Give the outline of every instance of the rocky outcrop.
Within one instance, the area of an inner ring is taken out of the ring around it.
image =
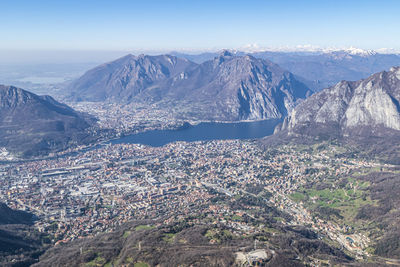
[[[380,135],[385,134],[389,131],[400,131],[400,67],[394,67],[387,71],[380,72],[360,81],[352,82],[343,81],[312,96],[297,106],[285,120],[280,130],[288,131],[289,135],[294,134],[339,136],[362,135]]]

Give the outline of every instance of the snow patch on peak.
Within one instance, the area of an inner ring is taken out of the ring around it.
[[[398,66],[396,73],[397,80],[398,78],[400,81],[400,69]]]
[[[391,67],[389,71],[389,72],[393,73],[396,77],[396,78],[400,80],[400,66],[395,67],[397,66],[393,67]]]
[[[376,52],[380,54],[400,54],[400,50],[399,49],[389,48],[378,48],[380,49],[376,49]]]
[[[167,61],[172,65],[174,65],[174,63],[170,57],[168,55],[167,57]]]
[[[347,47],[322,47],[314,45],[309,44],[293,46],[287,46],[273,47],[261,46],[256,43],[254,44],[248,44],[239,48],[239,50],[245,52],[249,53],[264,52],[268,51],[273,52],[299,52],[322,53],[327,53],[344,52],[350,55],[357,56],[362,56],[366,57],[378,54],[400,54],[400,50],[391,48],[380,48],[376,50],[367,50],[359,48],[353,46]]]
[[[345,49],[344,51],[352,55],[367,56],[369,56],[377,54],[377,52],[373,50],[366,50],[358,48],[352,47]]]

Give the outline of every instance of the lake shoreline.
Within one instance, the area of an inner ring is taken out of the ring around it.
[[[267,120],[250,121],[228,122],[201,122],[194,124],[187,122],[180,126],[173,129],[155,129],[138,133],[125,135],[118,138],[116,138],[103,142],[107,144],[134,143],[158,147],[172,142],[181,141],[191,142],[196,141],[224,140],[235,139],[256,139],[271,135],[272,135],[275,128],[283,120],[279,119],[269,119]]]

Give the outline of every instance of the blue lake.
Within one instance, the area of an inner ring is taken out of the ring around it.
[[[131,143],[142,144],[152,146],[162,146],[169,143],[177,141],[185,141],[189,142],[196,141],[217,140],[238,139],[252,139],[264,137],[272,134],[276,125],[282,121],[278,119],[270,119],[272,120],[267,120],[251,122],[227,123],[219,123],[211,122],[203,123],[185,128],[176,130],[153,130],[142,133],[129,135],[110,141],[113,144]]]

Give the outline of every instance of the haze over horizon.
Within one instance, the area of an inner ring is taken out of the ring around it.
[[[269,51],[284,52],[316,52],[318,53],[343,50],[356,53],[372,51],[385,54],[400,54],[400,50],[390,48],[368,49],[362,49],[354,46],[346,47],[322,47],[310,45],[305,45],[273,47],[263,47],[256,44],[249,44],[243,47],[233,48],[226,47],[224,48],[208,48],[195,50],[187,49],[155,50],[138,49],[134,50],[0,50],[0,65],[17,65],[26,64],[30,65],[43,64],[70,64],[89,63],[98,64],[114,60],[128,54],[138,55],[142,54],[153,55],[176,53],[191,54],[193,55],[205,53],[218,53],[224,50],[228,50],[246,52],[250,53],[255,52]]]
[[[299,46],[312,49],[316,47],[327,48],[333,47],[337,48],[356,47],[364,49],[375,49],[388,48],[400,51],[397,17],[400,9],[400,2],[392,0],[383,2],[371,1],[293,1],[289,0],[281,1],[203,1],[199,2],[173,1],[92,1],[75,1],[64,2],[23,0],[15,2],[1,2],[0,8],[3,12],[0,21],[2,36],[0,47],[0,59],[2,60],[22,52],[27,55],[42,52],[53,53],[64,50],[68,59],[68,51],[90,51],[94,54],[104,51],[131,52],[140,52],[197,51],[228,49],[294,48]]]

